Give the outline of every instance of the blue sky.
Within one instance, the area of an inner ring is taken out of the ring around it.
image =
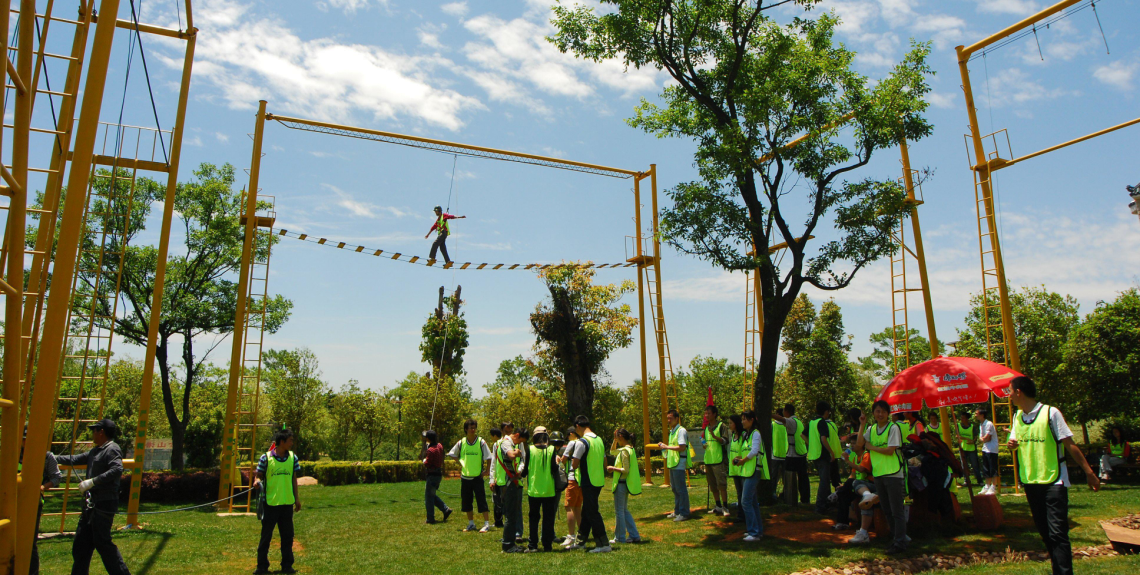
[[[635,169],[657,163],[662,190],[695,177],[690,143],[649,137],[623,124],[640,98],[654,99],[668,78],[661,72],[577,61],[547,45],[549,0],[438,3],[429,1],[326,0],[316,3],[214,0],[195,2],[195,24],[200,28],[181,174],[184,179],[202,161],[248,167],[257,99],[267,99],[273,112]],[[528,315],[545,294],[542,285],[527,272],[454,272],[418,267],[286,239],[274,250],[270,288],[296,302],[292,320],[266,344],[278,348],[308,346],[318,354],[325,378],[336,387],[353,378],[370,388],[389,386],[412,370],[425,371],[418,349],[419,331],[441,285],[462,284],[471,336],[465,364],[477,395],[501,360],[531,351]],[[929,116],[936,133],[911,147],[912,164],[936,168],[921,206],[939,335],[951,342],[980,279],[972,184],[964,138],[967,122],[953,47],[975,41],[1044,6],[1031,0],[835,0],[823,4],[843,17],[840,40],[859,53],[857,67],[872,78],[883,76],[913,39],[934,42]],[[997,184],[1008,278],[1015,285],[1041,285],[1077,297],[1084,312],[1140,281],[1140,222],[1128,212],[1124,185],[1138,183],[1137,126],[1002,171]],[[432,205],[448,205],[453,156],[372,142],[293,131],[272,123],[266,131],[261,187],[276,198],[279,227],[354,244],[427,256]],[[1013,152],[1020,155],[1137,117],[1140,80],[1139,6],[1125,0],[1106,0],[1096,3],[1111,54],[1107,51],[1090,9],[1039,32],[1040,52],[1032,35],[971,64],[983,132],[1008,128]],[[619,261],[626,257],[625,237],[634,233],[630,181],[493,161],[458,158],[449,208],[469,218],[456,223],[449,246],[456,261],[523,262],[568,260]],[[698,354],[742,359],[744,279],[667,249],[662,265],[665,308],[675,370]],[[808,292],[816,301],[833,295],[842,306],[857,356],[871,350],[866,337],[890,322],[889,272],[885,261],[860,272],[852,287],[830,295]],[[172,124],[180,62],[177,43],[143,39],[163,127]],[[640,373],[636,346],[615,353],[606,366],[614,382],[626,386]],[[137,66],[128,89],[127,120],[154,125]],[[897,150],[887,150],[857,175],[883,178],[901,175]],[[127,36],[120,34],[106,101],[119,103]],[[173,5],[144,4],[142,20],[177,27]],[[607,282],[637,278],[630,270],[604,270],[596,278]],[[115,119],[118,107],[104,104],[104,119]],[[120,351],[141,358],[140,348],[119,347]],[[912,313],[912,326],[923,328],[921,313]],[[212,358],[225,363],[228,345]]]

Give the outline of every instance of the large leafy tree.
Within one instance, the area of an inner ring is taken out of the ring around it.
[[[881,331],[870,335],[869,340],[874,346],[873,351],[867,356],[858,359],[861,368],[872,375],[882,383],[889,381],[896,373],[894,359],[894,327],[888,326]],[[930,346],[929,340],[921,335],[918,329],[910,328],[907,335],[909,350],[910,365],[915,365],[931,359]],[[944,346],[939,341],[939,353],[944,352]]]
[[[319,431],[326,416],[326,401],[329,390],[328,384],[322,380],[317,356],[306,347],[294,350],[267,350],[264,355],[264,392],[269,401],[272,421],[284,425],[295,433],[294,450],[301,459],[310,460],[318,457]]]
[[[1074,329],[1062,350],[1062,358],[1055,384],[1047,387],[1050,391],[1045,401],[1059,405],[1070,418],[1081,422],[1105,418],[1135,418],[1137,414],[1136,406],[1140,401],[1140,350],[1136,347],[1140,339],[1140,290],[1133,288],[1124,292],[1112,303],[1102,302],[1086,318],[1084,323]]]
[[[823,301],[817,313],[810,299],[802,293],[797,299],[790,314],[789,328],[784,339],[784,349],[788,356],[788,367],[784,374],[790,381],[790,389],[785,400],[796,404],[798,412],[807,417],[814,412],[817,401],[827,401],[837,415],[852,407],[866,407],[870,399],[866,386],[861,384],[856,367],[847,359],[851,345],[844,327],[840,308],[833,300]]]
[[[904,210],[904,192],[892,177],[846,180],[878,151],[897,146],[901,139],[916,141],[932,132],[925,118],[929,46],[915,44],[889,75],[873,80],[853,70],[854,53],[833,39],[838,19],[829,13],[781,26],[767,14],[792,0],[602,0],[609,10],[601,16],[590,7],[554,7],[556,32],[550,39],[558,48],[592,60],[619,58],[628,66],[651,66],[666,71],[675,82],[663,88],[660,105],[643,100],[629,124],[660,137],[678,137],[695,142],[699,180],[681,183],[668,191],[674,206],[663,213],[662,234],[674,247],[728,270],[753,270],[759,275],[765,325],[754,393],[755,409],[766,414],[771,408],[782,329],[790,309],[805,284],[827,291],[848,287],[858,271],[895,249],[889,233]],[[768,256],[769,248],[784,242],[788,248],[782,266]],[[814,7],[818,0],[793,0],[804,8]]]
[[[462,303],[459,289],[451,296],[443,296],[443,289],[441,286],[439,305],[428,317],[421,330],[422,340],[419,348],[422,355],[422,360],[431,364],[435,373],[443,377],[461,375],[463,371],[463,360],[469,339],[465,315],[460,310]]]
[[[581,267],[561,266],[539,271],[539,277],[547,286],[550,296],[549,300],[539,303],[530,317],[532,329],[536,337],[535,350],[539,360],[561,376],[568,414],[572,417],[581,414],[592,418],[596,388],[595,379],[601,371],[605,361],[613,351],[630,345],[632,328],[637,325],[637,319],[630,316],[631,309],[628,304],[619,304],[621,297],[635,288],[629,279],[617,284],[598,285],[593,283],[595,270]]]
[[[561,386],[548,380],[534,362],[520,356],[501,361],[493,381],[484,385],[486,395],[479,403],[483,429],[507,421],[526,426],[542,425],[556,429],[566,423],[567,418],[564,399],[557,391]]]
[[[393,404],[379,392],[369,389],[364,389],[360,397],[360,406],[357,421],[358,430],[363,443],[368,452],[370,463],[374,461],[378,449],[384,436],[392,432],[395,427],[396,414]]]
[[[172,441],[172,465],[181,469],[186,427],[193,418],[191,397],[211,352],[233,331],[238,286],[232,277],[240,266],[244,231],[239,219],[244,210],[241,190],[234,190],[234,166],[202,163],[191,181],[178,184],[174,209],[184,246],[168,256],[163,301],[156,351],[164,407]],[[129,244],[143,230],[153,207],[164,198],[164,188],[151,180],[139,179],[134,186],[133,200],[129,201],[130,171],[117,170],[113,190],[109,171],[96,179],[84,237],[73,313],[94,318],[96,326],[105,330],[113,326],[117,336],[145,348],[147,343],[158,256],[157,246]],[[265,300],[265,331],[275,333],[288,319],[293,303],[279,295]],[[119,272],[119,260],[113,254],[123,251],[118,312],[114,314],[113,279]],[[181,393],[174,395],[172,353],[181,373]],[[266,234],[255,247],[261,257],[277,238]],[[99,245],[108,256],[99,259]],[[113,232],[104,238],[103,231]]]

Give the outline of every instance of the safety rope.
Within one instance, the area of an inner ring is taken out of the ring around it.
[[[213,505],[229,500],[252,491],[252,488],[236,493],[228,497],[211,502],[192,506],[168,510],[164,510],[145,512],[137,512],[136,515],[153,515],[171,513],[191,510]],[[95,508],[89,508],[94,511],[109,516],[119,515],[118,511],[110,512]]]

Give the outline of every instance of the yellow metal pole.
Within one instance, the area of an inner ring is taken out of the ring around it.
[[[26,90],[17,90],[14,106],[11,164],[11,176],[14,181],[9,186],[10,203],[6,229],[8,251],[6,280],[8,285],[5,296],[4,373],[0,413],[0,522],[0,565],[10,565],[17,550],[18,521],[19,449],[22,425],[18,419],[22,369],[22,321],[24,285],[24,256],[26,227],[28,140],[33,92]],[[15,86],[20,80],[27,87],[32,76],[34,18],[21,18],[18,27],[18,46],[16,66],[17,77],[10,78]],[[35,12],[35,0],[22,0],[20,6],[25,14]],[[7,59],[8,50],[5,44],[4,55]],[[6,25],[1,32],[8,34]]]
[[[914,252],[919,272],[922,289],[921,288],[928,332],[928,338],[930,346],[931,358],[939,357],[939,341],[937,337],[931,297],[929,278],[925,258],[924,247],[917,207],[919,202],[915,196],[915,187],[910,161],[907,141],[903,137],[900,141],[900,149],[908,204],[911,212],[910,216],[915,248]],[[941,407],[939,412],[942,439],[951,446],[951,434],[948,411],[946,407]]]
[[[31,400],[25,452],[33,455],[26,459],[22,472],[35,480],[21,482],[17,504],[19,521],[15,573],[28,573],[31,549],[34,538],[35,518],[39,501],[39,479],[42,475],[44,457],[34,455],[45,453],[49,448],[52,430],[53,408],[63,361],[63,349],[71,292],[71,279],[75,274],[83,213],[85,208],[89,177],[114,32],[114,22],[109,19],[96,25],[90,57],[68,180],[68,196],[63,207],[52,274],[54,281],[48,297],[36,373],[35,390]],[[119,0],[101,0],[100,13],[117,14],[119,6]]]
[[[1061,143],[1008,161],[996,162],[989,168],[993,171],[1006,168],[1026,160],[1033,158],[1101,136],[1133,125],[1140,124],[1140,118],[1136,118],[1089,134]]]
[[[135,466],[132,475],[128,504],[127,525],[137,528],[142,476],[145,465],[145,447],[149,430],[149,421],[158,333],[163,304],[165,278],[182,143],[197,30],[192,28],[188,32],[176,117],[171,137],[171,148],[168,169],[168,181],[164,203],[148,329],[148,337],[143,369],[135,448]]]
[[[975,52],[995,43],[1000,40],[1034,24],[1039,21],[1078,3],[1084,0],[1064,0],[1052,6],[1022,20],[998,32],[967,47],[960,47],[959,52],[960,56],[964,53],[967,57]]]
[[[651,164],[650,168],[653,247],[653,269],[655,276],[656,305],[657,309],[656,317],[659,324],[663,324],[663,311],[661,285],[658,199],[656,164]],[[655,324],[654,328],[658,349],[660,379],[659,383],[661,406],[661,425],[663,440],[671,430],[667,430],[667,412],[669,408],[665,364],[664,334],[656,334],[661,326]],[[663,475],[666,480],[665,485],[670,485],[670,472],[666,469]]]
[[[651,441],[649,413],[649,396],[647,374],[646,331],[644,296],[644,281],[642,257],[640,187],[640,177],[634,177],[635,222],[636,232],[634,237],[635,245],[635,255],[637,259],[638,291],[638,313],[640,336],[640,354],[643,427],[643,475],[644,485],[652,485],[652,465],[650,445]]]
[[[969,75],[968,64],[969,57],[962,46],[957,46],[959,67],[968,115],[979,181],[981,186],[986,217],[990,231],[990,244],[995,263],[1003,327],[1003,336],[1008,355],[1006,359],[1013,370],[1020,371],[1020,359],[1016,341],[1008,293],[1008,288],[998,235],[991,182],[991,173],[986,161]]]
[[[218,499],[229,498],[234,479],[235,435],[234,430],[238,422],[236,414],[243,372],[242,355],[245,338],[244,327],[254,243],[257,231],[256,211],[263,137],[267,102],[261,99],[257,115],[249,182],[246,192],[246,220],[233,332],[226,410],[226,417],[222,440],[222,451]]]

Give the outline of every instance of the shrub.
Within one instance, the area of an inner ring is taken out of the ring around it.
[[[209,470],[163,471],[145,471],[142,476],[140,498],[142,502],[153,503],[202,503],[217,500],[220,476],[218,468]],[[120,485],[120,501],[129,501],[131,473],[123,473]],[[248,473],[242,470],[242,485],[249,485]]]
[[[373,463],[338,461],[323,461],[319,462],[301,462],[302,476],[311,476],[316,478],[321,485],[330,486],[369,483],[387,483],[417,481],[424,479],[423,464],[419,461],[378,461]],[[449,475],[458,473],[458,463],[453,461],[445,461],[445,470]]]

